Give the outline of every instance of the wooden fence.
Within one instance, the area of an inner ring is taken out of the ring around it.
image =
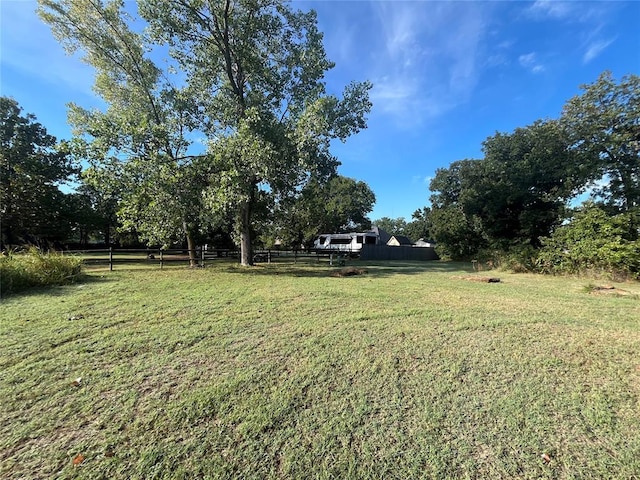
[[[439,258],[433,247],[399,246],[375,245],[363,245],[360,255],[360,260],[369,260],[382,261],[389,260],[412,261],[423,261],[436,260]]]
[[[111,272],[116,265],[129,265],[136,264],[157,265],[162,269],[165,265],[190,264],[190,251],[186,249],[161,249],[157,248],[135,249],[121,249],[111,248],[107,249],[64,251],[65,254],[81,256],[86,266],[108,266]],[[319,262],[326,261],[331,265],[344,263],[344,254],[338,251],[326,250],[255,250],[253,258],[255,263],[289,262],[297,263],[302,262]],[[239,250],[225,249],[207,249],[200,247],[193,251],[198,267],[204,267],[208,264],[227,259],[239,259],[240,254]]]

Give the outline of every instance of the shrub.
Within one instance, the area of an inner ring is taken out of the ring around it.
[[[67,256],[56,253],[44,253],[35,248],[31,249],[24,253],[9,252],[0,257],[0,295],[3,296],[35,287],[39,287],[65,284],[77,281],[82,272],[82,261],[79,257]]]
[[[631,213],[610,215],[596,205],[586,205],[570,223],[557,229],[551,237],[542,239],[543,245],[538,258],[538,270],[543,273],[594,274],[603,274],[616,278],[640,278],[640,241],[637,237],[637,230],[635,219]]]
[[[514,247],[504,254],[500,260],[500,264],[502,268],[512,271],[515,273],[524,273],[535,272],[539,269],[537,267],[539,250],[530,245],[521,245]]]

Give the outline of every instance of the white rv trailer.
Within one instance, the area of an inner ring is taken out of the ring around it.
[[[359,252],[362,248],[362,244],[377,244],[380,236],[375,232],[370,232],[347,233],[339,234],[322,234],[317,237],[314,242],[314,248],[320,250],[324,249],[329,250],[337,250],[347,252]]]

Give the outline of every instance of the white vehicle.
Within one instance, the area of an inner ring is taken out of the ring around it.
[[[331,234],[321,234],[314,242],[314,249],[318,249],[335,250],[347,252],[359,252],[364,244],[378,244],[379,235],[374,232],[359,232],[357,233]]]

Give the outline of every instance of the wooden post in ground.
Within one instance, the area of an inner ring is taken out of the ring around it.
[[[110,271],[113,271],[113,247],[109,247],[109,261]]]
[[[163,251],[161,248],[159,252],[160,260],[160,268],[163,269]]]

